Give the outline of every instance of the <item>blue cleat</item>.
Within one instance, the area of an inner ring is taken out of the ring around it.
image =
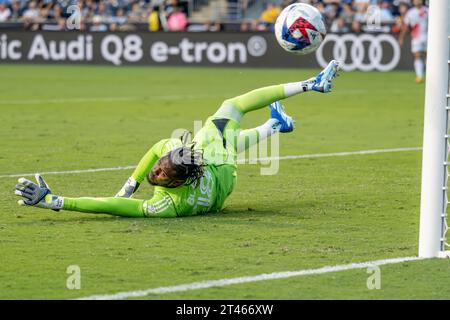
[[[270,117],[279,121],[280,129],[279,127],[279,132],[285,133],[293,131],[295,127],[295,123],[293,119],[288,115],[287,115],[281,102],[278,101],[273,103],[269,105],[270,111]]]
[[[331,92],[333,79],[337,76],[337,72],[340,70],[340,66],[338,61],[334,60],[332,60],[324,70],[316,76],[315,80],[315,84],[312,86],[312,90],[323,93],[326,93]]]

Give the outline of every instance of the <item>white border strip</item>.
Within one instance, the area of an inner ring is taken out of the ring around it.
[[[270,157],[238,161],[239,165],[247,162],[268,161],[298,159],[312,158],[331,157],[374,154],[383,153],[405,152],[410,151],[418,151],[423,149],[420,147],[412,147],[408,148],[382,149],[368,150],[347,152],[331,153],[315,154],[295,155],[276,157]],[[118,166],[120,167],[105,168],[89,169],[77,170],[61,171],[57,171],[39,172],[40,174],[44,175],[72,174],[83,173],[89,173],[110,171],[114,171],[127,170],[136,168],[136,166]],[[17,177],[34,176],[36,173],[22,173],[18,174],[12,174],[0,175],[0,178],[10,178]]]
[[[402,258],[397,258],[358,263],[354,263],[343,265],[327,266],[316,269],[308,269],[295,271],[277,272],[266,274],[262,274],[254,276],[249,276],[216,280],[209,280],[178,285],[154,288],[143,290],[120,292],[113,294],[99,295],[95,295],[79,298],[79,300],[117,300],[142,297],[152,294],[160,294],[176,292],[180,292],[226,286],[230,285],[279,279],[301,276],[313,275],[364,268],[371,266],[377,266],[422,260],[424,258],[414,257],[400,257]]]

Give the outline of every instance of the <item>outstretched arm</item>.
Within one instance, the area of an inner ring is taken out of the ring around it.
[[[155,194],[151,200],[144,200],[120,198],[63,198],[63,205],[62,210],[74,211],[88,213],[103,213],[122,217],[145,218],[151,217],[168,218],[173,218],[177,216],[175,208],[170,196],[163,194]]]
[[[175,206],[170,196],[164,192],[156,192],[151,200],[143,200],[120,198],[91,198],[87,197],[79,198],[71,198],[54,195],[45,181],[40,175],[36,175],[37,184],[21,177],[16,187],[15,194],[21,197],[19,204],[25,206],[31,206],[58,211],[64,210],[98,214],[104,213],[117,216],[138,218],[143,217],[160,217],[169,218],[177,216]]]

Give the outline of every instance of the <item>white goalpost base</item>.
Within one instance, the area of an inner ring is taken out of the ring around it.
[[[429,10],[428,45],[425,107],[424,124],[421,202],[419,248],[419,257],[427,258],[436,257],[450,257],[446,241],[447,223],[447,207],[450,203],[448,195],[450,166],[449,156],[450,140],[449,127],[450,105],[449,78],[450,66],[449,39],[450,1],[436,0],[431,0]]]

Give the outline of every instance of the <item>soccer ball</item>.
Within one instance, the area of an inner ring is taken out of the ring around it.
[[[291,53],[302,55],[310,53],[317,49],[320,45],[325,37],[326,33],[326,28],[321,13],[314,7],[310,5],[302,3],[294,3],[285,8],[280,14],[275,23],[275,35],[278,42],[282,48]]]

